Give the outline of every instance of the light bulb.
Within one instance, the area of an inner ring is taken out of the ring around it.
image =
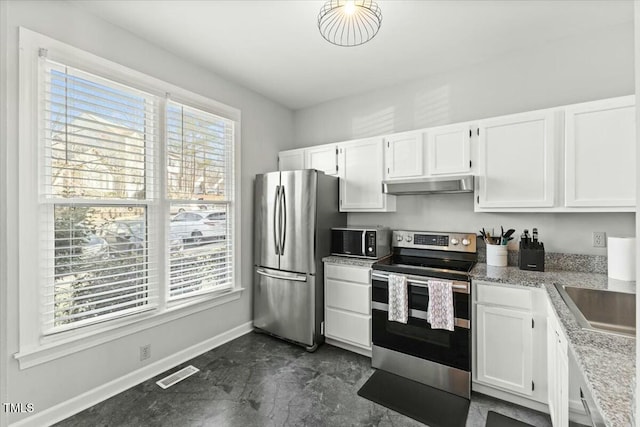
[[[344,13],[347,15],[353,15],[356,9],[356,7],[353,0],[349,0],[348,2],[347,0],[344,6]]]

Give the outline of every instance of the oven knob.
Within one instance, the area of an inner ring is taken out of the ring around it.
[[[369,247],[367,248],[369,253],[373,253],[373,248],[371,247]]]
[[[465,246],[471,245],[469,244],[471,243],[469,239],[465,238],[462,240],[462,244]]]
[[[457,245],[459,242],[459,240],[455,238],[452,238],[450,241],[451,244],[453,245]]]
[[[397,236],[397,241],[401,241],[403,240],[403,236],[399,234]]]
[[[411,235],[407,235],[406,237],[406,241],[409,242],[413,241],[412,240],[412,239]]]

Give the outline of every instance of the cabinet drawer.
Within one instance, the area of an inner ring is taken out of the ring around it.
[[[347,313],[339,310],[335,310],[330,308],[326,308],[325,315],[325,334],[327,337],[356,344],[367,348],[371,348],[371,317],[352,313]]]
[[[519,289],[507,287],[478,284],[476,288],[477,292],[477,302],[479,303],[499,305],[530,310],[532,309],[532,299],[531,292],[526,289]]]
[[[325,279],[325,305],[332,307],[355,312],[366,315],[370,315],[371,286],[335,280],[333,279]]]
[[[333,264],[325,264],[325,277],[345,281],[355,282],[365,284],[370,284],[370,268],[366,267],[349,266]]]

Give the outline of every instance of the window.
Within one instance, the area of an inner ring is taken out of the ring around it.
[[[145,313],[152,316],[208,299],[237,288],[235,237],[237,233],[236,216],[236,153],[238,149],[238,111],[21,28],[21,75],[35,76],[21,85],[21,150],[19,203],[21,215],[21,283],[28,283],[21,291],[21,342],[34,349],[46,338],[73,331],[100,331],[100,325]]]

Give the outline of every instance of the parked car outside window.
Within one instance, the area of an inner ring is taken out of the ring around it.
[[[108,242],[110,252],[115,253],[130,253],[140,251],[144,249],[145,235],[145,220],[141,218],[134,218],[130,219],[118,219],[106,224],[102,227],[100,236]]]
[[[214,211],[186,211],[177,214],[171,221],[170,228],[170,234],[172,238],[177,238],[182,239],[184,243],[195,244],[201,243],[208,241],[222,240],[226,239],[226,212]]]
[[[72,225],[71,229],[60,226],[56,228],[56,235],[55,244],[56,258],[68,257],[68,259],[77,258],[77,259],[86,260],[98,259],[108,257],[108,243],[102,238],[96,235],[90,227],[80,222]]]

